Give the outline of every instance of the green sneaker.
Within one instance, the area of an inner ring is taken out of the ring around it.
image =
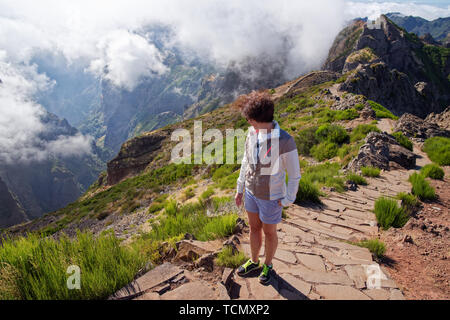
[[[259,279],[260,283],[265,284],[269,283],[271,278],[271,274],[273,269],[273,265],[269,265],[263,264],[263,269],[259,277]]]
[[[257,263],[254,263],[250,258],[246,263],[240,266],[237,271],[237,274],[240,276],[246,275],[252,271],[260,268],[260,264],[259,259]]]

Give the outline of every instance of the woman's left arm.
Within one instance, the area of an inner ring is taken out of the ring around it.
[[[281,204],[284,208],[290,205],[295,201],[298,190],[299,182],[301,178],[301,175],[299,161],[298,152],[296,148],[291,151],[280,155],[284,169],[285,169],[288,175],[288,179],[286,197],[281,200]]]

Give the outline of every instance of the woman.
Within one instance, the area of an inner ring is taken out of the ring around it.
[[[272,261],[278,245],[277,231],[277,225],[282,219],[282,208],[288,206],[294,202],[297,194],[299,181],[301,177],[298,154],[294,140],[288,133],[281,129],[274,119],[274,104],[269,93],[261,91],[255,91],[248,95],[242,96],[233,104],[239,108],[250,125],[245,145],[245,151],[241,166],[240,176],[237,181],[237,192],[235,198],[236,206],[241,206],[243,198],[248,216],[250,231],[251,258],[239,268],[237,273],[242,276],[260,268],[259,254],[262,244],[262,231],[265,236],[265,259],[259,279],[262,284],[269,284],[273,268]],[[288,182],[286,187],[286,172],[288,176]]]

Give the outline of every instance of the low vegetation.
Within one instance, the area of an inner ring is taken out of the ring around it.
[[[49,238],[41,238],[36,235],[3,241],[0,247],[0,299],[55,300],[80,299],[104,299],[130,282],[144,264],[146,256],[132,248],[121,246],[119,240],[111,233],[104,233],[95,239],[91,233],[78,233],[76,239],[70,239],[64,236],[56,240]],[[81,269],[80,284],[80,290],[70,290],[66,284],[69,276],[67,270],[70,265],[76,265]]]
[[[363,139],[371,132],[381,132],[375,125],[365,124],[361,124],[354,128],[350,136],[350,138],[351,142],[358,141]]]
[[[347,181],[353,182],[354,183],[358,185],[364,185],[364,186],[368,184],[366,179],[363,177],[359,175],[352,173],[348,173],[346,177]]]
[[[220,266],[231,268],[237,268],[248,260],[248,257],[242,252],[241,251],[233,252],[233,248],[230,246],[225,246],[218,254],[216,259],[215,260],[216,264]]]
[[[400,228],[404,226],[409,219],[408,215],[403,208],[399,206],[396,200],[388,198],[382,197],[377,199],[375,203],[374,210],[377,220],[382,229],[387,230],[391,227]]]
[[[412,185],[412,189],[411,193],[417,196],[420,200],[424,201],[429,200],[435,200],[436,198],[436,194],[434,188],[429,185],[428,181],[425,180],[424,176],[418,173],[414,173],[409,177],[409,181]]]
[[[427,153],[428,157],[434,162],[440,165],[445,166],[450,166],[450,138],[442,137],[433,137],[426,140],[423,147],[423,151]]]
[[[401,206],[409,216],[413,215],[417,212],[421,205],[419,199],[414,195],[409,193],[401,192],[397,194],[396,198],[401,201]]]
[[[378,168],[369,166],[367,167],[362,167],[361,170],[363,176],[370,177],[379,177],[380,175],[381,170]]]
[[[398,120],[398,117],[393,114],[393,113],[383,106],[371,100],[369,100],[367,101],[371,108],[375,111],[377,119],[378,118],[390,118],[388,119]]]
[[[302,178],[299,183],[299,186],[297,195],[296,200],[295,202],[299,204],[300,203],[306,202],[321,203],[320,196],[322,195],[316,183],[312,182],[308,177],[302,177]]]
[[[358,242],[354,243],[355,245],[369,249],[370,252],[378,259],[383,257],[386,251],[386,247],[384,243],[378,239],[371,239],[369,240],[365,240]]]
[[[411,151],[413,151],[413,143],[405,136],[404,136],[402,132],[396,132],[392,134],[398,143],[402,146]]]
[[[441,180],[444,178],[445,174],[443,169],[438,165],[433,163],[434,164],[429,164],[422,167],[420,171],[421,173],[424,177],[428,177],[432,179]]]

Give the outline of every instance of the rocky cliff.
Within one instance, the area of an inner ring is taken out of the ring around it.
[[[9,190],[6,185],[0,177],[0,204],[1,202],[0,211],[0,228],[3,228],[18,224],[23,222],[28,221],[28,218],[24,211],[21,207],[17,200],[14,196]]]
[[[363,95],[382,104],[397,115],[408,112],[424,118],[431,112],[441,112],[450,104],[449,59],[448,49],[441,46],[430,45],[423,42],[415,35],[407,32],[395,24],[385,16],[381,16],[374,24],[357,21],[342,31],[337,38],[330,51],[329,57],[324,65],[324,69],[341,72],[345,75],[345,81],[340,85],[340,90]]]
[[[102,163],[94,153],[78,157],[69,157],[50,155],[47,159],[40,161],[5,163],[0,163],[0,177],[5,190],[4,194],[8,193],[14,195],[14,200],[18,205],[20,209],[11,209],[10,214],[18,217],[12,218],[0,214],[0,225],[11,225],[25,221],[26,217],[31,219],[39,217],[46,213],[59,209],[76,200],[97,178],[103,167]],[[42,115],[41,120],[46,129],[40,135],[41,141],[53,141],[59,137],[76,135],[79,131],[68,124],[65,119],[60,119],[55,115],[47,112]]]

